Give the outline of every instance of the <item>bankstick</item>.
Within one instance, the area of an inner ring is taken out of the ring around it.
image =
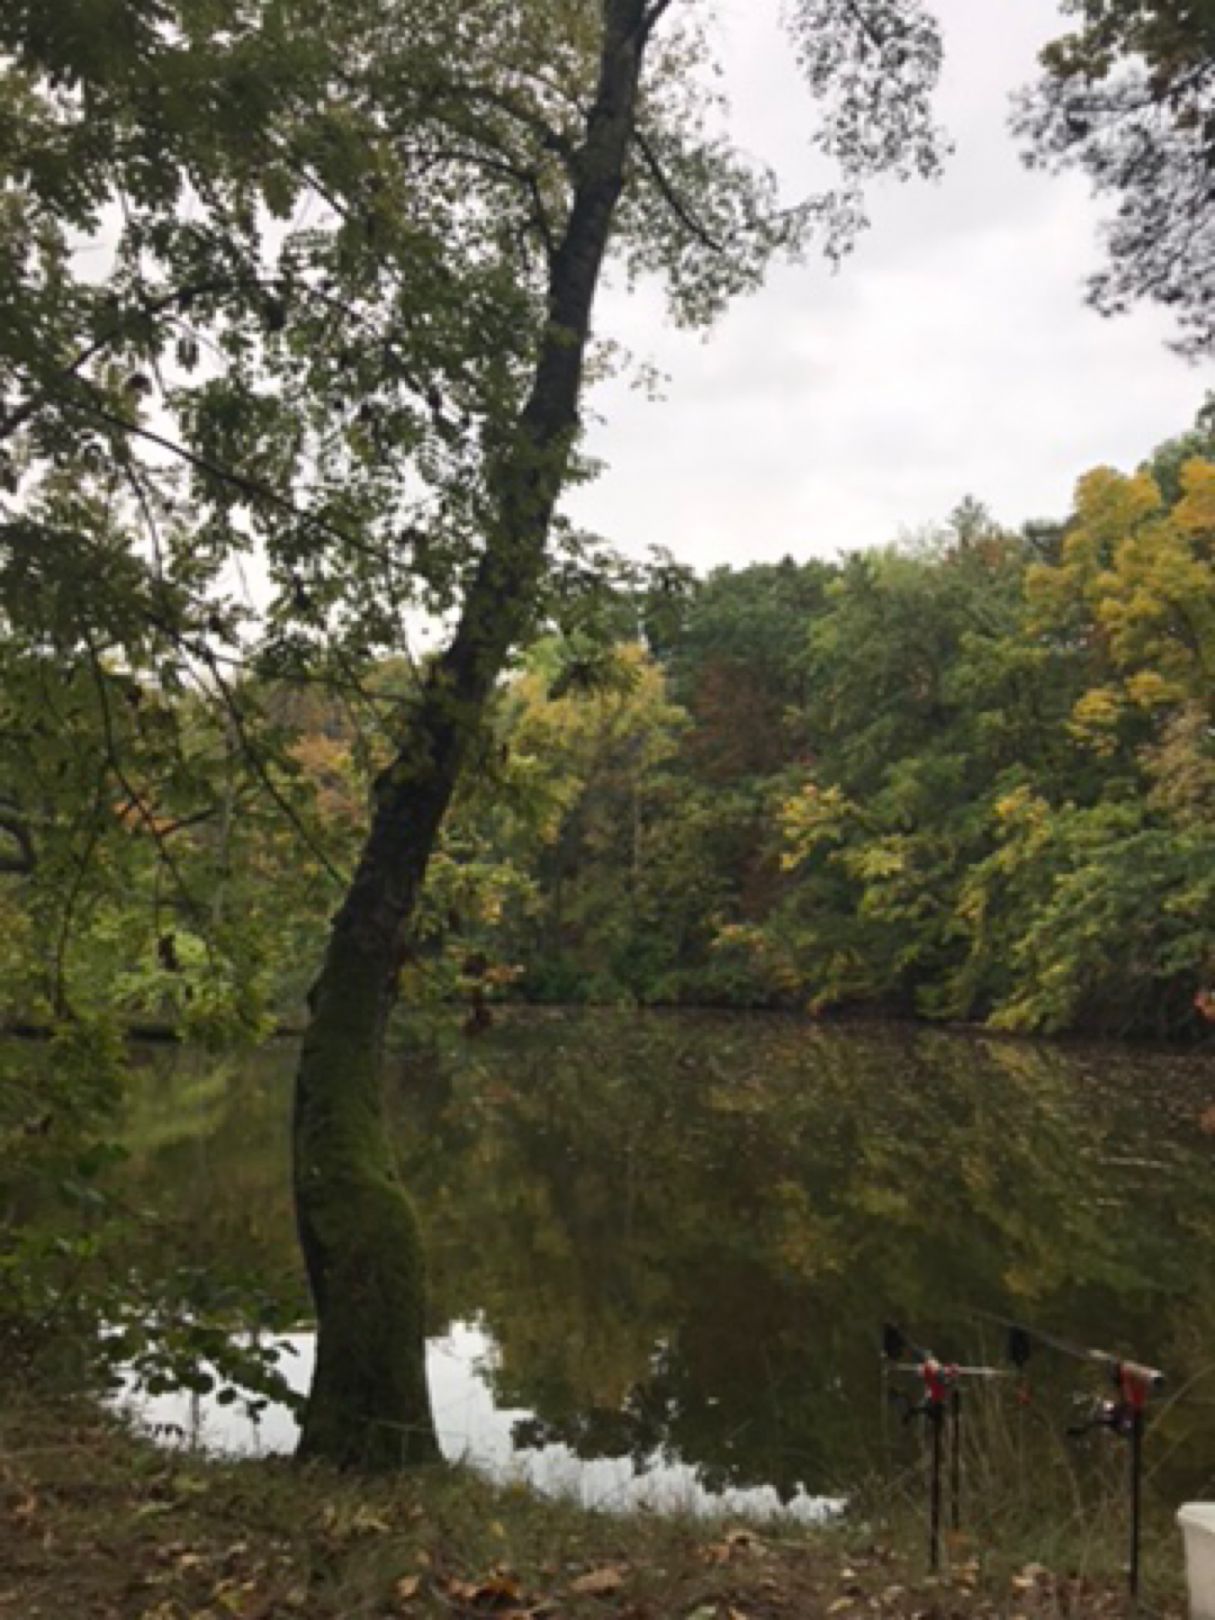
[[[1097,1398],[1085,1422],[1067,1430],[1075,1438],[1095,1428],[1105,1428],[1129,1442],[1129,1534],[1128,1587],[1132,1600],[1138,1600],[1140,1583],[1143,1446],[1147,1405],[1150,1397],[1164,1389],[1167,1380],[1162,1370],[1094,1348],[1080,1346],[1045,1332],[1005,1318],[976,1311],[975,1315],[1003,1326],[1008,1332],[1008,1356],[1018,1368],[1024,1368],[1030,1357],[1034,1340],[1100,1370],[1114,1385],[1116,1395]]]
[[[947,1421],[951,1432],[951,1526],[956,1531],[961,1525],[961,1460],[962,1382],[968,1379],[998,1379],[1013,1376],[1004,1369],[941,1362],[931,1351],[912,1343],[897,1325],[888,1322],[883,1329],[883,1354],[888,1371],[917,1377],[923,1387],[920,1402],[906,1401],[905,1419],[909,1421],[918,1416],[924,1417],[931,1427],[931,1460],[929,1480],[929,1560],[932,1571],[939,1570],[943,1485],[944,1433]]]

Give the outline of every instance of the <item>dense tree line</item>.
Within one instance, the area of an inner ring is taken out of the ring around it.
[[[540,640],[499,688],[438,851],[402,972],[408,996],[469,998],[474,1027],[496,995],[540,1000],[741,1005],[974,1020],[1009,1030],[1186,1036],[1205,1029],[1215,976],[1215,457],[1202,426],[1128,476],[1102,468],[1083,477],[1068,521],[1008,533],[969,501],[938,531],[881,552],[722,570],[699,582],[675,568],[600,595],[594,623]],[[308,974],[388,743],[376,718],[409,700],[411,671],[380,662],[361,683],[359,704],[322,691],[247,682],[240,700],[260,721],[261,754],[240,750],[207,706],[110,671],[100,687],[38,670],[38,700],[58,732],[35,753],[41,768],[12,789],[40,858],[3,888],[6,1001],[32,1017],[87,1013],[175,1021],[214,1038],[299,1018]],[[119,724],[142,737],[139,782],[111,783],[99,828],[93,797]]]
[[[541,648],[503,698],[498,721],[512,772],[533,796],[521,809],[478,819],[474,794],[452,833],[451,860],[501,861],[515,878],[482,924],[478,943],[496,960],[519,965],[521,990],[539,997],[754,1004],[829,1010],[860,1007],[1030,1031],[1090,1030],[1170,1036],[1201,1028],[1215,974],[1215,466],[1202,433],[1167,446],[1133,476],[1099,468],[1082,479],[1067,523],[1003,533],[971,502],[941,531],[910,544],[842,560],[720,570],[690,593],[676,635],[622,648],[616,686],[589,695],[554,683],[560,648]]]

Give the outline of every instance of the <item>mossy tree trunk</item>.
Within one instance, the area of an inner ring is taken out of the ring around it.
[[[597,90],[581,147],[571,162],[572,190],[565,230],[551,254],[548,321],[539,345],[531,393],[487,476],[494,519],[452,643],[434,666],[394,760],[377,782],[372,825],[354,880],[334,923],[326,958],[316,983],[297,1081],[294,1141],[297,1222],[318,1318],[317,1360],[300,1442],[300,1456],[378,1470],[434,1460],[438,1453],[425,1373],[426,1299],[423,1258],[416,1221],[396,1168],[382,1108],[382,1052],[408,929],[431,854],[467,751],[508,654],[528,627],[544,565],[547,537],[575,434],[592,309],[632,140],[644,44],[668,0],[602,0],[602,46]]]

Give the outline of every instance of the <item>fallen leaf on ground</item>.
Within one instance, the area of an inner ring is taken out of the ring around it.
[[[735,1529],[727,1532],[721,1541],[708,1544],[701,1548],[700,1557],[709,1564],[724,1564],[739,1556],[762,1551],[762,1544],[753,1532],[743,1529]]]
[[[570,1591],[579,1595],[594,1596],[611,1596],[622,1588],[625,1578],[624,1573],[619,1567],[609,1566],[584,1574],[570,1583]]]
[[[514,1577],[503,1572],[496,1572],[478,1585],[473,1601],[483,1607],[497,1607],[518,1605],[522,1597],[521,1583]]]
[[[395,1588],[396,1597],[402,1601],[409,1601],[417,1595],[420,1588],[421,1578],[417,1575],[411,1575],[400,1578],[397,1582]]]
[[[1049,1578],[1050,1572],[1047,1567],[1039,1563],[1032,1562],[1027,1564],[1020,1570],[1018,1578],[1033,1583],[1044,1578]]]
[[[467,1582],[454,1577],[445,1583],[446,1594],[459,1603],[483,1610],[513,1610],[523,1606],[521,1583],[514,1576],[498,1570],[480,1582]]]

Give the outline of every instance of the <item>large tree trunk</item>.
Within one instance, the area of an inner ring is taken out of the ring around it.
[[[377,783],[372,827],[353,883],[335,922],[314,995],[297,1081],[294,1142],[297,1221],[318,1318],[317,1362],[302,1429],[300,1455],[364,1468],[388,1468],[434,1460],[438,1454],[425,1372],[426,1299],[423,1260],[415,1218],[398,1175],[384,1120],[381,1077],[384,1036],[393,1007],[404,941],[433,848],[466,752],[509,651],[529,625],[549,530],[578,422],[578,406],[593,302],[623,181],[649,22],[665,6],[638,0],[603,0],[603,45],[596,98],[576,165],[568,225],[551,261],[548,322],[538,351],[533,387],[507,446],[488,473],[495,518],[453,642],[434,668],[394,761]]]

